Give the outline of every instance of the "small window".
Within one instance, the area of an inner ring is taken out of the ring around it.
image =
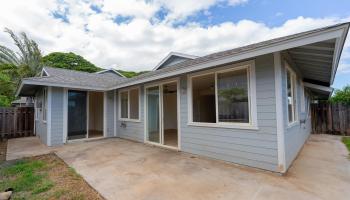
[[[288,120],[289,124],[293,123],[293,122],[297,121],[296,110],[296,77],[294,72],[288,67],[287,68],[287,85],[288,103]]]
[[[139,89],[137,88],[133,88],[135,89],[131,89],[122,91],[119,93],[120,97],[120,104],[119,102],[120,108],[120,119],[127,120],[139,120]]]
[[[124,91],[126,92],[121,92],[120,95],[121,99],[120,97],[120,101],[121,107],[120,105],[121,115],[120,117],[123,118],[126,118],[127,120],[128,116],[128,91]]]
[[[129,91],[130,93],[130,119],[139,119],[139,90],[137,89],[133,89]]]
[[[39,118],[39,112],[38,103],[37,96],[34,101],[34,105],[35,105],[34,109],[35,115],[35,120],[38,120]]]
[[[42,103],[42,109],[43,109],[42,113],[42,117],[43,121],[46,121],[47,119],[47,88],[44,88],[43,93],[42,100],[43,98]]]

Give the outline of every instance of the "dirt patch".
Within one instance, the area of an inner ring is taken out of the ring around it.
[[[7,139],[1,139],[0,137],[0,163],[4,161],[6,161],[7,145]]]
[[[74,169],[68,166],[59,158],[54,154],[47,154],[28,158],[21,160],[6,162],[0,165],[0,192],[11,186],[15,190],[13,198],[16,199],[37,199],[35,200],[44,199],[80,199],[103,200],[104,198],[85,181],[80,175],[76,173]]]

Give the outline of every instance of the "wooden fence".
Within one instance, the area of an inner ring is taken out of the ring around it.
[[[12,108],[14,107],[6,108],[0,107],[0,139],[5,138],[24,137],[29,136],[33,136],[34,134],[34,108],[30,107],[24,107]]]
[[[350,136],[350,105],[343,104],[339,103],[319,103],[311,105],[312,129],[313,134],[320,134],[322,133],[340,135],[346,135]]]

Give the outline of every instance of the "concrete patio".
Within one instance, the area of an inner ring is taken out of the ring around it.
[[[327,135],[312,135],[291,168],[285,176],[214,160],[200,157],[193,155],[149,146],[139,143],[115,138],[70,144],[54,148],[49,148],[41,144],[36,138],[9,139],[7,159],[15,159],[28,156],[54,152],[86,179],[86,181],[107,199],[147,199],[151,200],[164,199],[229,199],[348,199],[350,195],[350,163],[347,150],[341,142],[340,137]]]

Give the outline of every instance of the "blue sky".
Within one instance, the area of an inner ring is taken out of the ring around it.
[[[74,52],[83,56],[100,67],[139,71],[144,70],[150,70],[164,57],[171,51],[181,52],[200,56],[274,38],[333,24],[350,21],[350,0],[335,0],[331,1],[321,0],[284,0],[143,0],[93,0],[89,1],[73,0],[13,0],[7,2],[5,6],[0,7],[0,12],[4,17],[0,18],[0,29],[7,27],[17,32],[23,31],[37,41],[44,54],[56,51]],[[340,88],[349,83],[350,67],[350,42],[348,41],[345,46],[338,72],[333,87]],[[11,46],[12,42],[5,33],[0,33],[0,41]]]
[[[240,5],[233,8],[218,5],[210,8],[209,11],[213,15],[210,21],[206,16],[201,16],[196,19],[202,20],[210,24],[215,24],[227,21],[233,21],[233,22],[245,19],[262,22],[270,26],[277,26],[281,25],[287,20],[299,17],[299,16],[315,18],[330,17],[337,17],[342,18],[350,16],[350,1],[348,0],[294,0],[251,0],[246,3]]]
[[[235,22],[240,20],[247,19],[264,23],[271,27],[283,25],[282,24],[286,21],[300,16],[314,18],[330,17],[341,18],[348,18],[350,15],[350,0],[338,0],[334,1],[324,0],[288,0],[284,1],[278,0],[251,0],[246,3],[233,8],[219,5],[211,7],[208,11],[210,12],[210,17],[203,12],[189,18],[189,20],[199,22],[205,26],[209,26],[215,24],[219,24],[227,21],[231,21]],[[336,78],[332,87],[341,88],[345,85],[350,83],[350,73],[337,73]],[[350,63],[350,59],[343,60],[347,63]]]

